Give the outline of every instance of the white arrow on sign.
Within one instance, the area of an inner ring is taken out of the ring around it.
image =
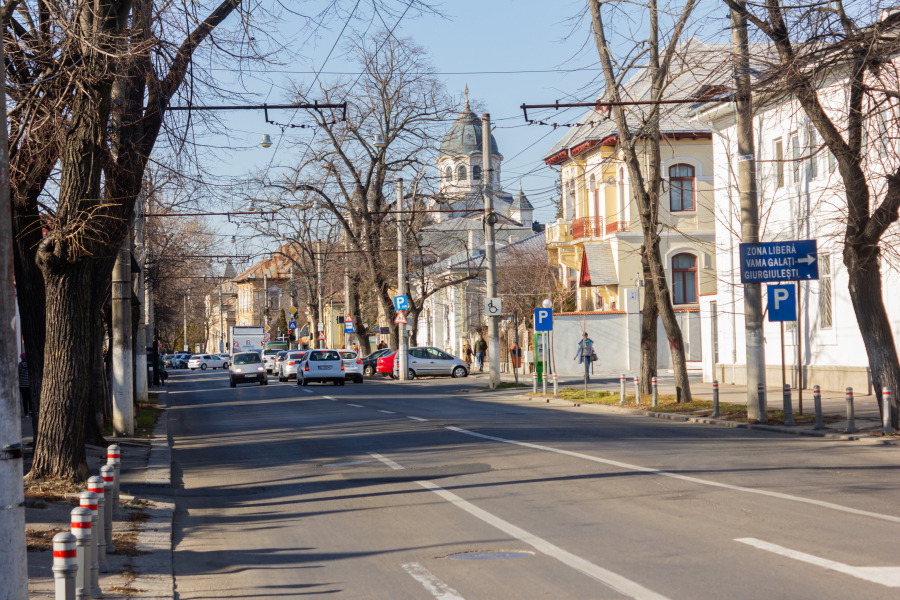
[[[790,549],[774,544],[753,538],[740,538],[734,540],[754,547],[828,569],[839,572],[871,582],[880,584],[889,587],[900,587],[900,567],[856,567]]]
[[[798,264],[799,263],[803,263],[811,265],[812,264],[817,260],[816,256],[809,254],[808,254],[806,258],[803,258],[797,259]]]

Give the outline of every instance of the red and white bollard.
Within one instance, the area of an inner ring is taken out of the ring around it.
[[[109,465],[105,465],[100,468],[101,476],[104,483],[104,496],[107,501],[105,502],[104,535],[106,542],[107,552],[114,552],[112,533],[113,528],[112,524],[113,518],[113,500],[115,481],[115,469]]]
[[[883,424],[883,428],[882,433],[885,435],[893,433],[891,413],[892,409],[891,402],[891,391],[889,387],[884,387],[882,392]]]
[[[78,571],[78,564],[76,542],[75,536],[68,532],[62,532],[55,535],[53,539],[53,564],[52,569],[55,580],[55,600],[75,600],[76,578]]]
[[[625,402],[626,375],[621,373],[620,380],[620,400],[619,404],[624,404]]]
[[[91,511],[91,529],[92,533],[90,545],[90,597],[95,599],[103,597],[99,585],[98,537],[100,537],[98,507],[98,498],[96,494],[89,491],[80,493],[80,506]]]
[[[536,371],[532,373],[533,381],[533,393],[537,395],[538,387],[537,375]]]
[[[120,468],[121,459],[119,446],[114,444],[107,447],[107,465],[113,467],[115,471],[114,486],[113,494],[110,498],[113,503],[113,514],[116,519],[119,515],[120,477],[121,473]]]
[[[713,397],[713,412],[711,417],[715,418],[720,417],[719,396],[719,388],[718,381],[714,380],[712,385]]]
[[[89,508],[78,507],[71,510],[71,531],[76,539],[77,563],[78,567],[75,596],[80,600],[90,599],[91,577],[91,534],[92,514]]]
[[[641,403],[640,384],[640,380],[638,376],[634,376],[635,401],[639,406]]]
[[[855,424],[854,395],[852,387],[845,388],[847,415],[847,424],[846,433],[853,433],[859,431]]]
[[[102,574],[108,572],[108,565],[106,555],[105,514],[106,516],[105,495],[105,486],[103,478],[98,476],[91,476],[87,482],[88,490],[96,494],[98,498],[98,515],[97,534],[98,556],[99,569]]]
[[[651,381],[652,395],[652,406],[657,408],[658,404],[658,384],[657,377],[652,377]]]
[[[553,391],[554,396],[557,397],[558,395],[558,378],[557,373],[554,372],[552,375]]]

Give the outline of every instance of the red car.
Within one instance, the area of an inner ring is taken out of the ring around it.
[[[376,369],[379,374],[386,375],[393,378],[393,374],[394,360],[397,352],[395,351],[387,355],[377,358],[377,367]]]

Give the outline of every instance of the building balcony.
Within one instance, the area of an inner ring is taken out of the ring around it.
[[[573,239],[596,238],[602,237],[603,233],[603,218],[598,216],[592,217],[583,217],[575,219],[572,224],[572,235]]]
[[[572,233],[572,226],[561,219],[559,219],[554,223],[548,223],[545,228],[546,242],[549,245],[556,245],[571,242],[573,238]]]
[[[618,232],[630,232],[630,226],[629,222],[625,221],[612,221],[606,224],[605,230],[605,234],[609,235]]]

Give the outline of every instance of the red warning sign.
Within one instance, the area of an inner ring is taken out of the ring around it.
[[[319,332],[318,336],[318,340],[323,341],[326,339],[325,336],[324,332]]]
[[[394,321],[395,324],[407,324],[408,322],[403,311],[401,310],[402,311],[398,311]]]

